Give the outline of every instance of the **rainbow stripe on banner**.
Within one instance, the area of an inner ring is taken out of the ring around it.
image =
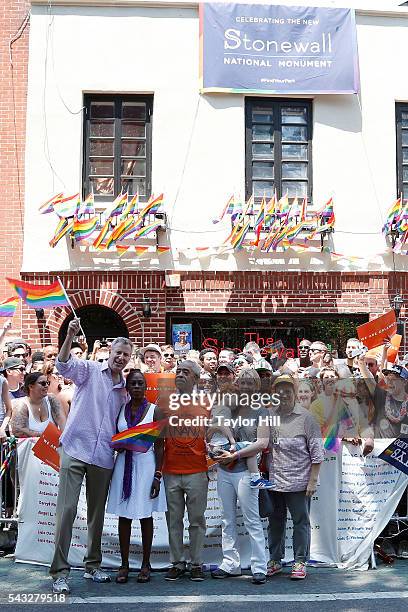
[[[19,298],[12,297],[0,303],[0,317],[13,317],[17,308],[19,300]]]
[[[33,308],[47,308],[59,306],[68,306],[69,304],[62,287],[58,280],[50,285],[37,285],[20,280],[7,278],[7,280],[22,300],[29,306]]]
[[[163,419],[159,421],[154,421],[150,423],[136,426],[121,432],[113,436],[110,444],[113,449],[122,449],[145,453],[154,443],[167,423],[167,419]]]

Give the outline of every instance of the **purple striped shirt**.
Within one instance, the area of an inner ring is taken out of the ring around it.
[[[60,374],[74,382],[76,386],[66,426],[60,440],[65,452],[71,457],[89,464],[109,469],[113,468],[113,452],[110,446],[111,438],[116,432],[116,426],[117,418],[121,409],[126,404],[127,396],[124,377],[118,385],[113,383],[111,372],[107,361],[102,363],[80,359],[70,356],[67,362],[56,361],[56,367]]]

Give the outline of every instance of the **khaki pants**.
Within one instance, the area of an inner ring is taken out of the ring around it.
[[[207,506],[208,478],[206,472],[191,474],[165,474],[164,479],[168,510],[166,515],[169,537],[170,559],[173,565],[183,568],[185,563],[183,536],[184,526],[183,519],[186,506],[189,520],[189,534],[190,560],[192,565],[201,565],[202,561],[201,555],[203,542],[206,530],[206,524],[204,514]]]
[[[106,502],[112,470],[88,464],[71,457],[61,449],[61,456],[56,516],[55,541],[55,552],[50,569],[50,573],[53,578],[68,576],[70,569],[68,555],[71,543],[73,525],[77,512],[78,501],[84,476],[86,477],[87,518],[88,536],[87,554],[84,558],[86,571],[99,568],[102,559],[101,546],[101,541],[104,519]]]

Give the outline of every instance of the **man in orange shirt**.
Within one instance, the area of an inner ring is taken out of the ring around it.
[[[166,515],[169,537],[170,558],[172,565],[164,579],[171,581],[178,580],[186,571],[183,537],[184,526],[183,519],[186,506],[189,522],[190,559],[191,563],[190,578],[194,581],[201,581],[205,578],[202,569],[202,547],[206,529],[205,514],[207,503],[208,482],[205,437],[205,430],[209,420],[209,414],[203,402],[193,392],[199,379],[200,367],[192,361],[186,360],[177,365],[175,383],[178,392],[171,396],[172,401],[169,412],[169,422],[165,436],[163,470],[168,510]]]

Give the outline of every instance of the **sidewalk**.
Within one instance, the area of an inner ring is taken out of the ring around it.
[[[81,571],[72,571],[70,579],[71,592],[70,603],[122,603],[139,601],[144,603],[180,604],[187,602],[233,602],[240,603],[252,601],[321,601],[339,599],[351,601],[361,599],[401,599],[408,606],[408,561],[398,560],[391,566],[379,564],[377,570],[359,571],[345,571],[329,568],[310,568],[306,581],[292,581],[288,579],[290,569],[286,568],[283,573],[268,580],[266,585],[255,586],[251,583],[249,574],[235,579],[216,580],[209,578],[200,584],[189,580],[188,575],[173,583],[165,581],[163,572],[154,572],[150,583],[142,585],[136,583],[136,573],[131,573],[129,581],[126,585],[118,585],[114,582],[100,585],[83,579]],[[51,581],[48,577],[48,567],[16,563],[11,558],[0,558],[0,603],[9,603],[8,595],[20,593],[51,593]],[[385,601],[378,601],[377,609],[385,609]],[[116,572],[112,572],[113,579]]]

